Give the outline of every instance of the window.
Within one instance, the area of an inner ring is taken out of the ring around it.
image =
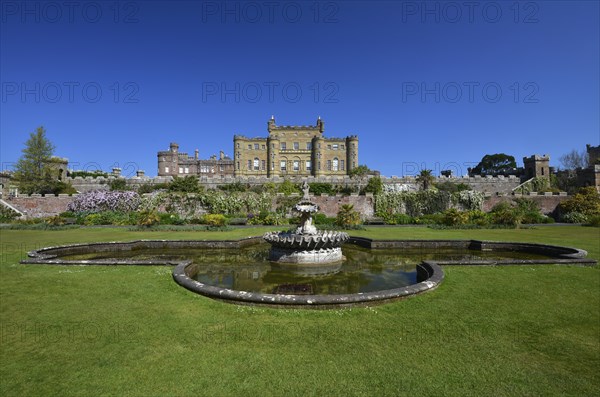
[[[248,160],[247,162],[248,170],[251,170],[252,168],[252,160]]]
[[[331,160],[327,160],[327,170],[330,171],[331,171],[332,165],[332,164]]]
[[[294,150],[299,150],[299,144],[298,142],[294,142],[293,145]]]
[[[306,145],[306,150],[312,150],[312,144],[311,142],[307,142]]]
[[[189,169],[187,166],[184,171],[185,171],[185,174],[188,174],[189,173]]]
[[[219,167],[219,172],[223,172],[224,170],[224,168],[221,164]]]
[[[293,170],[295,171],[299,171],[300,167],[300,161],[298,160],[294,160],[293,163]]]
[[[265,151],[266,147],[263,143],[262,148],[263,151],[264,149]]]
[[[341,170],[345,170],[345,162],[344,160],[340,160],[340,168]]]
[[[182,174],[183,172],[183,168],[181,167],[179,167],[179,174]]]
[[[320,170],[321,170],[321,163],[319,160],[317,164],[317,169]]]
[[[252,148],[251,144],[248,144],[248,149],[251,150]]]
[[[258,158],[254,158],[254,162],[253,163],[255,172],[256,171],[260,170],[260,162]]]
[[[275,145],[273,142],[272,144],[272,149],[276,148],[275,147]]]
[[[286,150],[286,144],[285,142],[281,142],[281,147],[280,145],[281,150]]]
[[[259,150],[259,145],[257,142],[255,145],[254,143],[254,148],[255,150]]]
[[[237,145],[236,145],[238,149],[240,148],[240,144],[241,143],[237,142]]]
[[[202,165],[200,168],[200,172],[203,173],[209,173],[209,167],[206,165]],[[238,167],[239,169],[239,164]]]
[[[334,158],[332,164],[332,170],[334,171],[338,171],[339,163],[338,158]]]
[[[286,161],[281,159],[280,164],[281,171],[286,171]]]
[[[309,171],[311,170],[311,162],[312,161],[308,160],[306,162],[306,170]]]
[[[240,170],[240,163],[238,160],[237,165],[237,170]]]
[[[275,162],[271,162],[271,170],[274,170],[275,168]]]
[[[338,144],[333,144],[332,147],[333,150],[338,150],[338,146],[339,148]]]
[[[343,144],[341,144],[340,147],[341,150],[345,150],[345,145]]]
[[[329,143],[327,146],[328,151],[329,150],[331,150],[331,146]]]
[[[165,167],[165,173],[169,173],[169,167]]]
[[[320,149],[321,148],[321,144],[319,142],[318,144],[318,148]]]
[[[263,172],[266,168],[266,160],[262,160],[261,165],[261,170],[263,170]]]

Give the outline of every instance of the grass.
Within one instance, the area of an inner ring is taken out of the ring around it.
[[[51,231],[0,230],[2,249],[0,269],[0,396],[103,396],[197,396],[202,395],[295,396],[314,395],[339,396],[437,396],[594,395],[600,389],[600,269],[573,266],[445,267],[446,279],[437,290],[406,300],[380,306],[331,311],[283,310],[231,305],[198,296],[174,284],[168,267],[39,266],[18,264],[28,250],[50,245],[94,241],[121,241],[139,239],[229,239],[257,235],[274,228],[241,228],[223,232],[141,232],[107,228]],[[600,228],[541,226],[530,230],[435,230],[424,228],[370,228],[350,234],[382,239],[469,239],[544,242],[586,249],[590,257],[600,260]]]

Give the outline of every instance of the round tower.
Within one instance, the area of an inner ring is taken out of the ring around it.
[[[346,152],[347,158],[347,173],[349,174],[351,170],[355,168],[359,165],[358,152],[358,135],[351,135],[346,138],[346,146],[347,148]]]
[[[176,142],[171,142],[170,147],[168,151],[161,151],[157,153],[158,161],[158,171],[157,175],[162,176],[177,175],[178,169],[178,165],[179,157],[178,150],[179,146]]]

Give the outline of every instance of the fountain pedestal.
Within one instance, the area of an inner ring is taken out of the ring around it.
[[[272,262],[295,264],[322,264],[339,262],[344,259],[342,253],[341,246],[349,239],[349,235],[344,232],[332,231],[318,231],[312,223],[312,214],[318,211],[318,206],[310,201],[308,194],[308,186],[306,182],[304,184],[304,196],[301,202],[294,207],[295,211],[299,212],[301,217],[300,224],[294,232],[267,232],[263,237],[272,247],[270,251],[269,258]]]

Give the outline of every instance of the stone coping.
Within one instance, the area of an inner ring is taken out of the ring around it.
[[[543,254],[548,255],[548,259],[519,260],[515,259],[499,260],[453,261],[424,261],[416,266],[418,283],[400,288],[373,292],[341,295],[291,295],[265,294],[227,289],[201,283],[192,279],[193,265],[192,261],[170,262],[150,260],[109,259],[91,260],[62,260],[58,256],[87,253],[91,249],[98,252],[121,251],[144,248],[240,248],[262,243],[262,236],[258,236],[235,240],[139,240],[127,242],[106,242],[49,247],[29,252],[29,259],[20,262],[24,264],[89,265],[170,265],[175,267],[172,274],[173,278],[178,284],[191,291],[212,298],[231,303],[259,305],[266,305],[276,307],[333,308],[383,303],[408,297],[437,288],[445,278],[441,266],[456,265],[547,265],[547,264],[592,266],[597,264],[596,260],[586,259],[587,252],[581,249],[533,243],[509,242],[497,242],[473,240],[376,240],[360,237],[350,237],[348,243],[371,249],[400,248],[421,248],[425,249],[448,248],[457,248],[477,250],[505,250]]]

